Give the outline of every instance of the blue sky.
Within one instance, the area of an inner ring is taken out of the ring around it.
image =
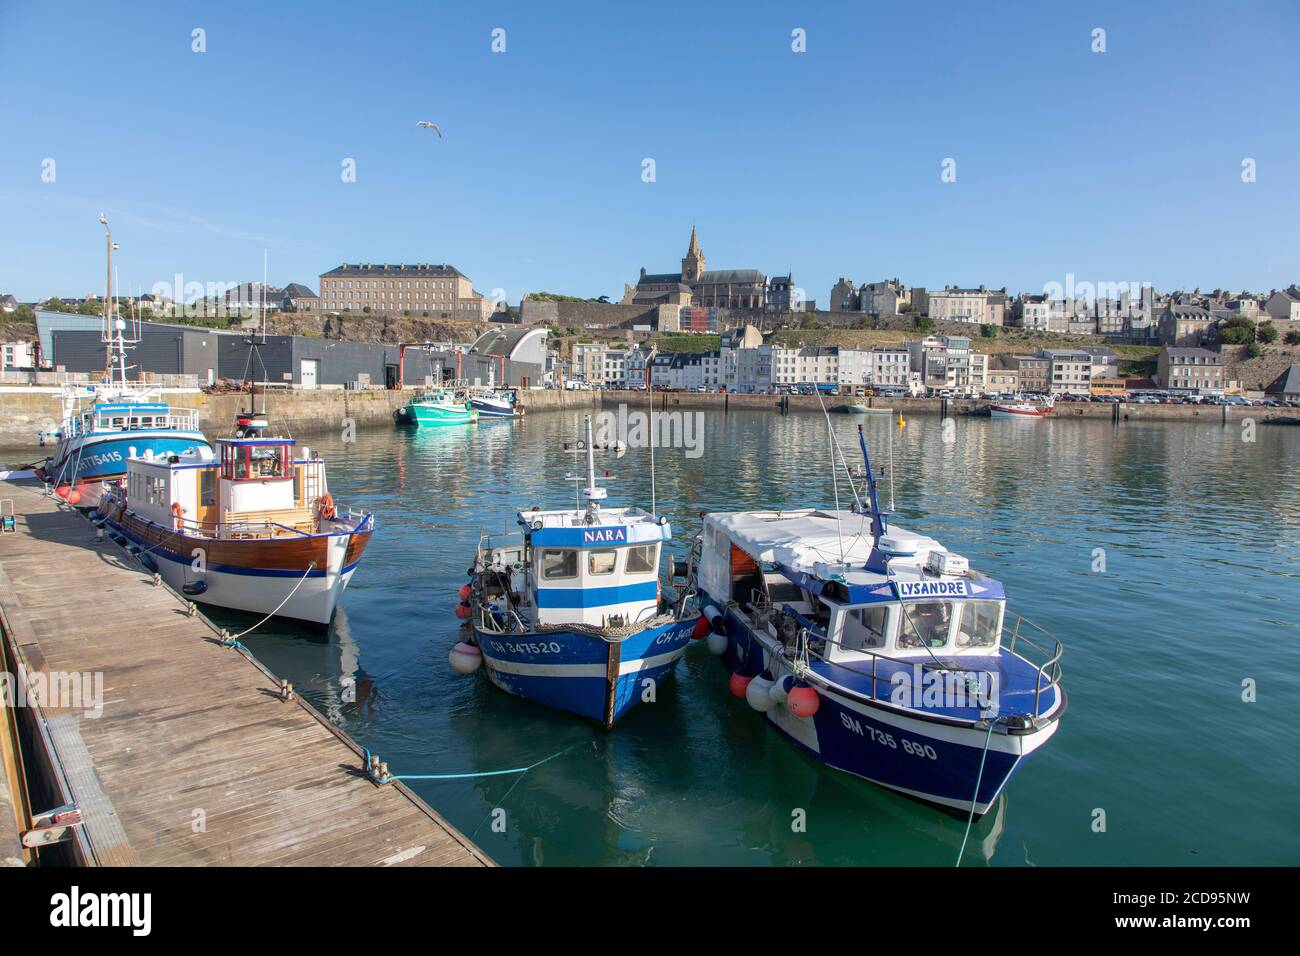
[[[1293,3],[635,3],[0,3],[0,288],[24,299],[95,292],[103,287],[102,210],[113,221],[122,286],[147,290],[157,281],[235,282],[259,277],[266,247],[272,283],[307,282],[343,261],[452,262],[486,294],[500,287],[512,303],[533,289],[617,298],[639,270],[676,270],[694,223],[710,267],[787,272],[822,304],[838,275],[861,282],[897,276],[910,285],[978,284],[1036,291],[1051,281],[1150,282],[1160,288],[1272,288],[1300,280],[1300,121],[1300,7]],[[792,29],[806,30],[807,53],[791,52]],[[506,53],[490,51],[493,28],[506,29]],[[956,159],[957,182],[941,183],[941,162]],[[345,157],[356,159],[357,182],[340,181]],[[206,30],[207,53],[191,52],[194,28]],[[1106,29],[1106,53],[1092,53],[1091,32]],[[1256,160],[1257,182],[1242,183],[1241,162]],[[643,158],[655,159],[656,182],[642,182]],[[54,159],[56,182],[41,182],[43,160]],[[424,117],[438,122],[446,138],[415,126]]]

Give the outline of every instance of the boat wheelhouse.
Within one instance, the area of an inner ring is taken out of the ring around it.
[[[99,510],[109,528],[174,588],[200,602],[243,611],[281,616],[317,624],[327,624],[373,532],[373,516],[358,512],[339,513],[328,490],[324,461],[290,438],[262,437],[250,428],[243,437],[217,439],[216,457],[208,450],[130,458],[124,483],[106,486]]]
[[[587,485],[580,493],[586,504],[572,509],[518,511],[516,518],[521,530],[510,534],[485,536],[479,544],[457,613],[473,627],[473,641],[459,643],[450,655],[453,668],[469,672],[482,663],[492,683],[513,695],[594,720],[609,728],[641,700],[652,699],[657,685],[672,672],[692,636],[699,614],[687,610],[685,596],[669,602],[658,577],[663,545],[672,538],[668,520],[635,506],[604,508],[605,489],[596,485],[590,418],[586,418]]]
[[[885,524],[867,459],[868,503],[847,511],[814,509],[706,514],[688,577],[715,632],[708,643],[733,672],[732,687],[797,747],[826,764],[955,813],[981,815],[990,810],[1021,762],[1054,735],[1066,705],[1060,682],[1061,644],[1045,632],[1007,612],[1004,587],[932,538]]]

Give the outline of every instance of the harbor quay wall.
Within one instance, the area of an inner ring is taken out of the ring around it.
[[[1173,405],[1122,403],[1118,405],[1086,402],[1060,402],[1052,415],[1056,419],[1082,419],[1216,423],[1237,422],[1249,419],[1259,422],[1284,418],[1300,422],[1300,409],[1282,409],[1254,406]],[[793,411],[820,412],[822,406],[817,396],[805,395],[784,396],[730,393],[655,392],[653,398],[655,410],[690,409],[725,411],[732,409],[777,411],[783,407]],[[858,399],[836,396],[823,396],[822,401],[828,411],[839,411],[851,404],[860,402],[875,408],[886,408],[904,415],[986,415],[989,402],[973,399],[906,398],[890,399],[877,397]],[[646,391],[606,390],[600,393],[603,407],[610,408],[625,404],[631,409],[645,409],[649,405]]]
[[[391,426],[394,414],[417,390],[359,390],[325,389],[308,390],[279,388],[268,392],[266,402],[272,425],[288,429],[294,435],[318,434],[341,430],[349,419],[358,429],[374,426]],[[61,410],[58,387],[0,387],[0,448],[18,450],[39,449],[38,433],[59,427]],[[198,409],[200,426],[210,439],[228,434],[238,412],[248,407],[248,393],[208,393],[195,388],[164,389],[162,399],[176,408]],[[599,392],[540,390],[521,390],[518,401],[530,413],[554,410],[589,408],[600,403]]]
[[[414,390],[273,389],[266,398],[272,422],[297,435],[319,434],[343,429],[349,420],[357,429],[391,425],[393,413],[414,394]],[[1131,421],[1172,421],[1214,423],[1287,419],[1300,421],[1300,409],[1232,406],[1103,404],[1059,402],[1053,415],[1057,420],[1075,418]],[[61,414],[57,387],[0,387],[0,449],[37,450],[40,430],[57,428]],[[818,412],[821,406],[816,396],[654,392],[655,410],[692,409],[723,412],[731,409]],[[624,403],[631,409],[645,409],[650,398],[645,391],[536,389],[519,392],[519,403],[529,413],[615,407]],[[247,407],[247,393],[207,393],[196,388],[164,389],[163,399],[177,408],[197,408],[201,427],[210,439],[228,434],[237,412]],[[910,415],[986,415],[987,403],[976,399],[886,398],[860,399],[872,406]],[[854,402],[851,398],[824,396],[825,408],[834,411]]]

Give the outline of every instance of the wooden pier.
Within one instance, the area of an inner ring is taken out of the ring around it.
[[[84,822],[67,830],[73,862],[91,866],[172,865],[382,865],[491,866],[492,860],[400,782],[377,786],[364,774],[362,750],[298,696],[282,701],[279,680],[245,652],[225,645],[211,627],[107,538],[99,540],[94,525],[33,483],[0,482],[0,497],[14,500],[17,531],[0,535],[0,614],[8,666],[27,687],[52,675],[102,673],[102,714],[93,717],[85,708],[43,705],[10,711],[25,728],[26,778],[47,803],[76,805]],[[53,809],[47,805],[26,807],[31,814]]]

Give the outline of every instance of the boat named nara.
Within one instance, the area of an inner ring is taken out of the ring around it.
[[[570,479],[585,484],[580,493],[584,505],[562,510],[520,510],[516,516],[522,531],[482,538],[456,610],[473,632],[450,651],[452,669],[468,674],[482,666],[493,684],[513,695],[593,720],[607,728],[643,700],[652,699],[657,685],[671,675],[696,630],[699,614],[690,609],[685,591],[670,602],[658,577],[662,544],[672,538],[668,519],[636,507],[602,507],[607,491],[596,483],[590,419],[586,424],[586,475]]]

